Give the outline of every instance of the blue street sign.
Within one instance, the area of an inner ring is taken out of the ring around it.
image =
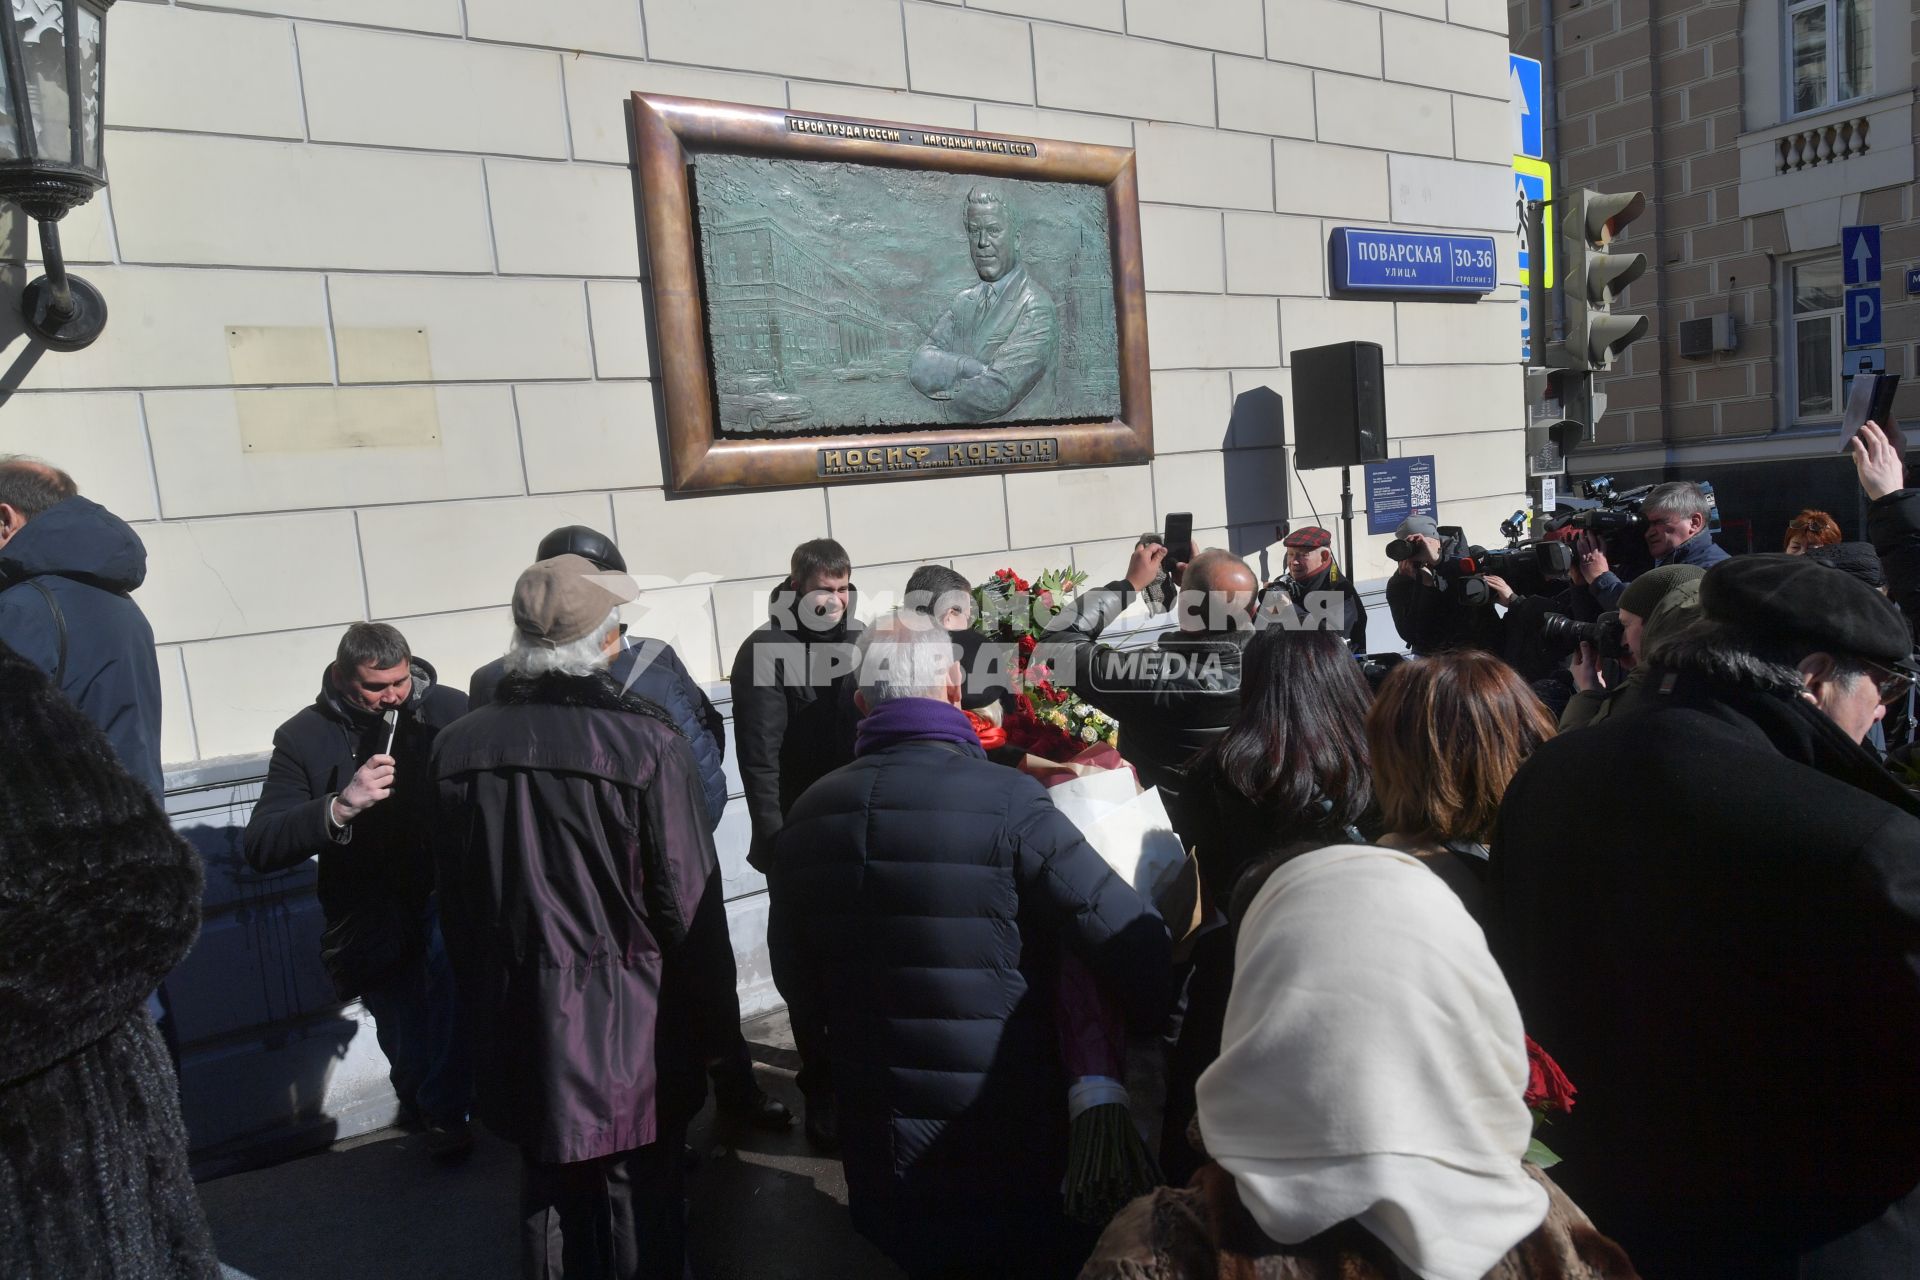
[[[1437,517],[1437,495],[1434,480],[1434,456],[1424,455],[1368,464],[1363,468],[1368,515],[1369,534],[1393,533],[1401,521],[1413,513]]]
[[[1498,282],[1494,242],[1491,236],[1468,236],[1385,231],[1337,226],[1330,235],[1330,253],[1335,289],[1353,291],[1480,294],[1492,291]]]
[[[1850,285],[1865,285],[1877,282],[1881,277],[1881,228],[1877,225],[1842,227],[1842,251],[1844,283]]]
[[[1512,153],[1541,160],[1544,156],[1543,139],[1544,106],[1542,88],[1542,63],[1538,60],[1510,53],[1509,62],[1509,91],[1513,138]]]
[[[1520,307],[1521,341],[1521,358],[1522,363],[1529,362],[1531,358],[1530,341],[1531,335],[1530,312],[1531,306],[1530,289],[1524,287],[1519,291]]]
[[[1906,272],[1906,290],[1909,295],[1920,294],[1920,267],[1909,267]]]
[[[1882,342],[1881,313],[1881,290],[1877,287],[1846,290],[1844,296],[1845,320],[1845,347],[1878,346]]]

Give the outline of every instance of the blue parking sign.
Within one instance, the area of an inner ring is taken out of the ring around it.
[[[1845,347],[1880,346],[1882,339],[1881,316],[1881,290],[1877,287],[1846,290],[1844,297]]]

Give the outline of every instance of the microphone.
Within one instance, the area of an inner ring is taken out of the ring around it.
[[[397,727],[399,716],[398,707],[387,709],[383,717],[389,728],[389,736],[384,754],[391,755],[394,741],[397,734]]]

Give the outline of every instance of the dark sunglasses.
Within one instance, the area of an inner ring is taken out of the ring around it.
[[[1914,686],[1915,676],[1913,672],[1887,667],[1871,660],[1859,659],[1860,664],[1874,681],[1882,705],[1889,705],[1905,697]]]

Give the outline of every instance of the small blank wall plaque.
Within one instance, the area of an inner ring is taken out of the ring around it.
[[[228,326],[226,332],[231,371],[235,385],[326,383],[333,382],[333,363],[325,328],[316,326]]]
[[[243,450],[250,453],[318,452],[328,450],[439,446],[436,392],[432,387],[330,388],[234,392]]]
[[[335,331],[341,381],[347,383],[429,382],[433,378],[427,330],[423,327],[403,326],[399,327],[343,327]]]

